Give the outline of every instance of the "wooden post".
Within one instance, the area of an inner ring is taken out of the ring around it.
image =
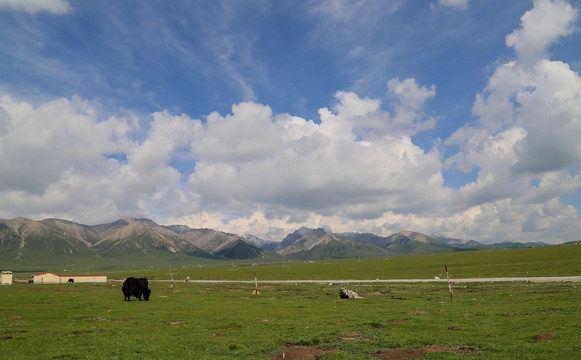
[[[447,265],[445,265],[445,269],[448,283],[450,295],[451,302],[453,302],[453,292],[451,286],[450,279],[448,273]]]
[[[259,292],[257,282],[257,277],[256,272],[254,272],[255,288],[255,292],[254,290],[253,294],[258,295],[259,295]]]

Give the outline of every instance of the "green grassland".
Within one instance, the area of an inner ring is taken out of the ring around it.
[[[553,276],[572,276],[581,275],[581,245],[564,245],[550,247],[481,251],[460,252],[445,254],[422,255],[310,262],[289,262],[273,264],[255,264],[239,261],[224,262],[220,264],[212,263],[202,264],[198,263],[178,265],[151,266],[130,271],[120,269],[110,272],[110,277],[120,279],[129,276],[145,276],[156,279],[168,279],[170,272],[175,274],[174,279],[183,279],[187,276],[196,280],[253,280],[255,272],[260,280],[339,280],[350,279],[361,280],[384,279],[432,279],[435,275],[443,279],[446,275],[444,265],[447,265],[451,278],[508,277]]]
[[[419,353],[422,359],[578,359],[581,352],[581,283],[469,283],[453,284],[454,302],[450,301],[447,284],[364,283],[366,279],[445,277],[442,264],[447,264],[453,278],[497,276],[552,276],[579,275],[581,260],[580,245],[554,247],[344,261],[258,265],[228,262],[222,266],[193,264],[135,268],[127,266],[110,269],[110,279],[142,275],[167,279],[168,270],[195,278],[251,279],[256,271],[260,279],[357,279],[363,281],[347,284],[347,288],[359,292],[361,299],[343,300],[338,298],[339,284],[259,284],[260,295],[252,294],[254,283],[176,283],[172,289],[168,282],[151,281],[152,300],[124,302],[120,281],[111,281],[105,284],[67,284],[57,285],[17,284],[0,287],[0,359],[259,359],[280,358],[291,359],[297,349],[305,354],[317,352],[317,359],[365,359],[390,358],[388,351],[413,351],[430,348],[439,351]],[[60,273],[59,268],[45,269]]]
[[[349,288],[359,292],[363,299],[338,300],[338,286],[309,284],[267,285],[260,287],[260,295],[252,295],[253,285],[226,284],[178,283],[172,290],[167,283],[152,282],[152,300],[124,302],[119,283],[59,285],[14,285],[0,288],[0,350],[4,359],[266,359],[296,344],[334,352],[321,353],[319,359],[374,359],[376,354],[394,349],[411,349],[431,345],[462,349],[467,353],[461,354],[447,351],[425,354],[427,359],[577,359],[581,350],[581,290],[578,283],[539,283],[465,284],[454,288],[454,302],[450,302],[447,286],[443,284],[350,284]]]
[[[329,280],[354,279],[359,280],[386,279],[429,279],[435,276],[442,278],[446,276],[444,265],[448,267],[450,275],[454,278],[545,276],[572,276],[581,275],[581,245],[564,245],[550,247],[454,253],[413,256],[404,256],[384,258],[310,262],[286,262],[284,267],[280,264],[249,266],[244,265],[221,267],[184,267],[174,272],[180,272],[181,278],[188,276],[193,279],[253,280],[255,271],[261,280],[298,280],[302,279]],[[163,271],[153,274],[163,278],[167,278]]]
[[[85,261],[76,261],[64,258],[54,258],[52,263],[39,265],[35,262],[20,264],[0,262],[1,269],[15,271],[15,278],[24,278],[42,271],[52,271],[58,274],[106,274],[112,279],[123,279],[128,276],[144,276],[155,279],[169,279],[169,273],[175,273],[175,279],[183,279],[188,275],[191,279],[208,280],[253,280],[255,271],[260,280],[299,280],[303,279],[326,280],[354,279],[359,280],[382,279],[427,279],[436,276],[445,277],[444,265],[448,265],[451,278],[506,277],[537,276],[570,276],[581,275],[581,245],[562,245],[558,246],[499,250],[466,251],[441,254],[369,258],[327,261],[306,262],[290,261],[269,264],[255,260],[226,260],[218,261],[199,258],[169,257],[151,259],[136,258],[108,259]]]

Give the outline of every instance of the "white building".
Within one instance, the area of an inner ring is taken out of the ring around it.
[[[75,283],[102,283],[107,282],[107,275],[59,275],[55,273],[51,272],[45,272],[43,273],[35,274],[33,277],[33,282],[36,284],[52,284]]]
[[[12,285],[12,283],[13,273],[10,271],[2,271],[0,275],[0,284],[3,285]]]

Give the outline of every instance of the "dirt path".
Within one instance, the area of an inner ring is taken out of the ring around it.
[[[447,282],[447,279],[386,279],[364,280],[354,280],[344,279],[342,280],[259,280],[259,283],[263,284],[274,283],[272,284],[293,283],[337,284],[360,283],[412,283]],[[543,283],[550,282],[581,282],[581,276],[560,276],[556,277],[506,277],[484,278],[451,279],[451,283],[467,283],[490,282],[539,282]],[[254,280],[189,280],[189,282],[204,283],[254,283]],[[168,282],[171,280],[151,280],[154,281],[163,281]],[[186,280],[173,280],[176,282],[183,282]]]

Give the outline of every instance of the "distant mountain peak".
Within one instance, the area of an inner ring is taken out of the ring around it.
[[[417,232],[405,230],[401,230],[397,235],[401,235],[411,239],[411,240],[420,242],[428,244],[434,242],[435,239],[432,238],[424,234]]]
[[[279,243],[277,245],[275,249],[277,253],[278,252],[284,255],[295,252],[304,250],[306,248],[311,244],[323,236],[327,234],[325,230],[321,228],[313,229],[302,227],[300,229],[288,235]]]
[[[164,226],[164,228],[166,228],[176,233],[177,234],[181,234],[189,230],[191,230],[193,229],[186,225],[171,225],[169,226]]]
[[[294,232],[295,233],[300,235],[304,235],[314,230],[312,229],[304,226]]]
[[[131,223],[139,222],[147,225],[158,226],[160,226],[152,220],[151,219],[143,218],[126,218],[128,217],[124,218],[121,220],[125,221],[130,224]]]
[[[448,245],[455,245],[457,246],[464,245],[468,244],[468,241],[461,239],[452,238],[440,233],[434,233],[430,236],[435,239],[436,239],[441,242]]]

